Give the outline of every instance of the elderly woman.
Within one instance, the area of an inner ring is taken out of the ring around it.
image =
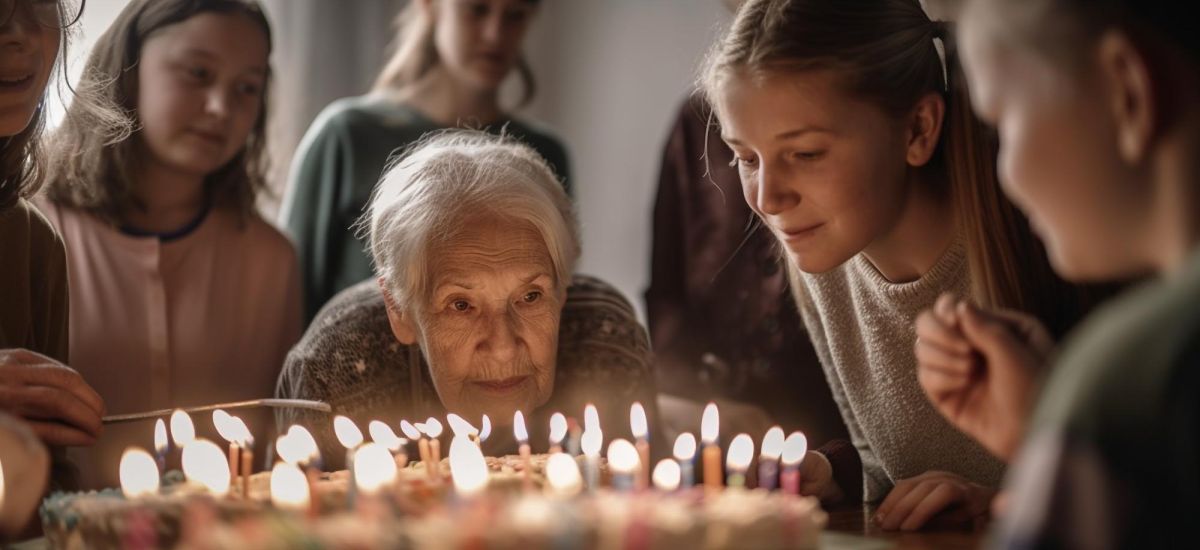
[[[511,426],[515,410],[524,412],[535,452],[546,448],[549,415],[557,411],[580,418],[587,403],[597,404],[605,437],[630,437],[629,407],[640,400],[654,419],[656,394],[646,332],[636,319],[629,303],[612,287],[596,279],[572,274],[580,252],[577,224],[569,200],[547,163],[534,150],[513,140],[475,131],[452,131],[432,135],[409,151],[382,178],[364,219],[378,280],[363,282],[340,293],[320,311],[302,340],[289,354],[276,390],[279,397],[323,400],[361,425],[377,418],[395,427],[402,418],[417,421],[453,411],[477,426],[485,413],[496,428],[484,448],[490,455],[514,451]],[[339,467],[344,454],[333,433],[330,415],[290,410],[279,415],[280,429],[297,422],[313,431],[328,467]]]

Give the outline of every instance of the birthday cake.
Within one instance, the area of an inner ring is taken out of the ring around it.
[[[249,497],[213,497],[204,488],[172,471],[159,493],[129,498],[119,490],[53,495],[40,509],[47,540],[53,548],[424,548],[713,548],[813,548],[826,521],[815,499],[758,490],[735,489],[713,492],[701,490],[618,492],[607,489],[570,495],[552,493],[545,477],[548,454],[530,457],[532,490],[526,487],[521,456],[487,457],[488,479],[486,490],[468,499],[454,494],[447,461],[443,461],[440,476],[432,476],[420,462],[398,470],[396,479],[383,496],[361,497],[355,506],[349,505],[350,475],[345,471],[321,474],[312,485],[312,506],[303,510],[272,505],[270,471],[249,476]]]

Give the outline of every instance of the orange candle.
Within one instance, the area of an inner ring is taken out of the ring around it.
[[[704,446],[702,454],[704,485],[709,490],[719,490],[722,486],[721,450],[718,444],[719,430],[719,414],[715,403],[709,403],[703,412],[701,431]]]

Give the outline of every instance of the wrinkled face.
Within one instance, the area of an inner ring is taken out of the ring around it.
[[[532,226],[494,219],[474,220],[436,251],[429,269],[431,294],[418,316],[418,337],[430,366],[435,387],[446,409],[469,418],[478,418],[485,413],[499,425],[510,422],[517,409],[528,413],[548,401],[554,386],[559,324],[565,296],[556,290],[555,272],[544,240]]]
[[[268,74],[268,39],[259,25],[243,14],[203,13],[155,32],[144,44],[138,68],[139,85],[137,106],[143,144],[157,161],[185,173],[207,176],[232,160],[245,146],[263,108],[263,93]]]
[[[998,37],[997,18],[977,3],[964,14],[961,51],[974,106],[981,118],[997,127],[1001,143],[998,169],[1004,191],[1028,216],[1034,230],[1046,243],[1053,266],[1061,275],[1074,280],[1104,279],[1131,275],[1147,270],[1136,230],[1146,224],[1138,218],[1151,194],[1136,183],[1137,178],[1121,160],[1107,85],[1087,63],[1068,71],[1034,51],[1009,47]]]
[[[805,272],[820,273],[839,266],[890,231],[904,211],[908,189],[905,133],[900,123],[873,104],[852,98],[841,89],[832,71],[809,71],[761,78],[736,73],[727,78],[715,98],[723,138],[736,155],[746,201],[773,232],[797,266]]]
[[[12,16],[0,28],[0,42],[3,46],[0,50],[0,136],[12,136],[20,133],[27,127],[41,101],[59,51],[61,31],[53,26],[48,27],[38,23],[38,19],[53,20],[60,7],[57,0],[21,0],[16,2]]]
[[[480,89],[496,90],[517,63],[528,27],[536,11],[536,5],[528,0],[439,0],[436,4],[434,40],[438,56],[446,70],[457,79]]]

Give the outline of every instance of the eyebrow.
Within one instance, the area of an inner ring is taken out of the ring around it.
[[[792,139],[808,133],[835,133],[831,130],[826,128],[815,126],[805,126],[798,128],[785,131],[775,135],[774,140],[779,141]],[[722,133],[721,138],[727,143],[735,145],[744,145],[741,141]]]
[[[196,48],[188,48],[181,53],[185,56],[200,57],[214,60],[218,60],[219,56],[207,50]],[[268,72],[267,68],[263,66],[256,66],[248,69],[248,72],[252,72],[258,75],[265,76]]]
[[[460,279],[452,279],[443,282],[437,285],[436,290],[440,291],[446,287],[457,287],[468,290],[472,290],[476,288],[470,284]],[[553,278],[549,273],[543,272],[536,272],[529,276],[521,279],[522,284],[529,284],[541,278],[547,278],[552,280]]]

